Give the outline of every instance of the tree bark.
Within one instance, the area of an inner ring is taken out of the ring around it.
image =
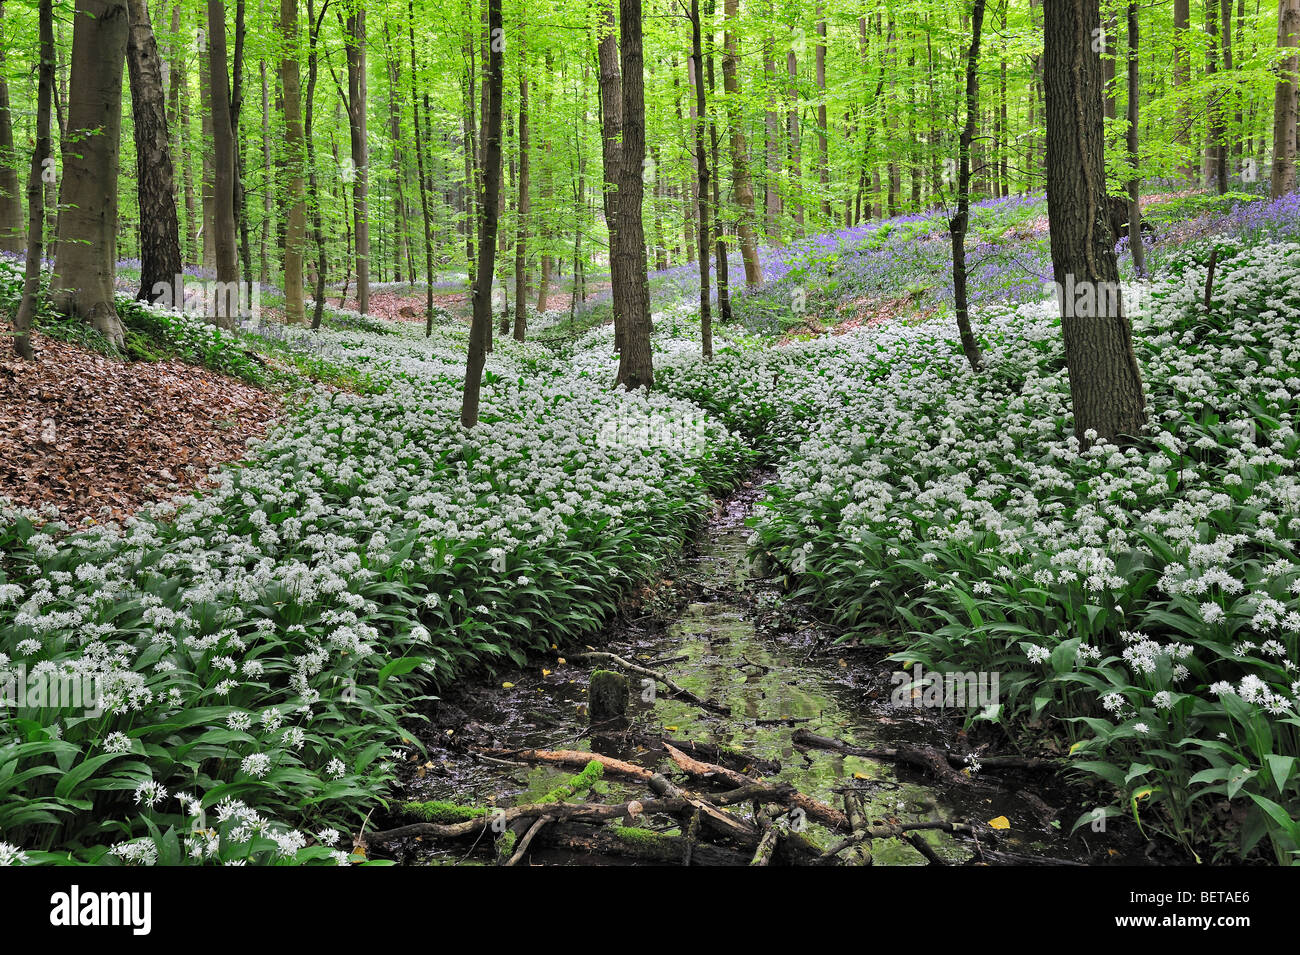
[[[425,252],[426,278],[426,337],[431,336],[433,323],[433,300],[434,264],[429,195],[429,184],[425,177],[424,141],[422,133],[417,91],[417,60],[416,49],[414,0],[408,0],[408,20],[410,51],[412,112],[416,144],[417,174],[419,181]]]
[[[1297,137],[1297,87],[1300,82],[1300,56],[1296,53],[1300,42],[1300,0],[1279,0],[1278,47],[1292,50],[1280,63],[1275,90],[1273,136],[1273,155],[1270,180],[1271,197],[1275,199],[1297,189],[1297,177],[1295,164]]]
[[[527,71],[525,45],[520,41],[520,61],[518,139],[519,165],[515,259],[515,303],[514,338],[522,342],[526,334],[526,304],[528,300],[527,251],[528,229],[528,219],[530,212],[530,155]]]
[[[214,194],[213,235],[217,282],[227,286],[239,281],[238,249],[236,235],[235,194],[236,182],[235,150],[227,62],[224,4],[217,0],[207,0],[210,87],[213,133],[214,169],[213,190]],[[231,314],[229,295],[213,295],[216,305],[211,319],[221,327],[234,328],[236,315]]]
[[[708,201],[710,173],[704,130],[707,110],[704,88],[703,56],[699,0],[691,0],[690,16],[692,29],[691,83],[695,102],[693,130],[696,169],[697,173],[698,233],[700,288],[700,319],[703,358],[710,359],[713,355],[711,301],[708,250],[710,246]]]
[[[620,0],[620,66],[622,77],[622,138],[618,185],[620,247],[616,250],[613,296],[621,301],[621,312],[625,324],[624,347],[620,354],[618,382],[630,390],[653,387],[653,368],[650,342],[651,336],[647,275],[647,262],[642,219],[643,173],[646,146],[643,81],[642,22],[641,0]]]
[[[312,198],[312,217],[313,237],[317,252],[317,265],[315,270],[314,303],[311,325],[313,330],[319,329],[322,323],[326,295],[325,288],[328,260],[323,231],[322,203],[317,186],[317,172],[313,132],[315,90],[318,76],[318,62],[317,45],[321,27],[329,0],[322,7],[318,17],[315,13],[313,0],[308,0],[307,8],[309,36],[308,59],[308,76],[305,101],[304,134],[309,191]]]
[[[979,86],[978,65],[985,0],[974,0],[971,21],[971,38],[965,76],[965,122],[959,138],[957,197],[957,211],[949,224],[951,242],[954,289],[954,308],[963,352],[973,372],[978,373],[982,365],[982,355],[970,323],[967,290],[967,278],[964,243],[969,221],[970,163],[971,142],[974,136],[978,106]]]
[[[491,286],[493,281],[502,157],[501,129],[502,121],[504,32],[502,26],[501,0],[488,0],[488,70],[483,92],[486,101],[487,115],[484,131],[483,193],[480,204],[481,224],[477,246],[478,259],[472,297],[473,312],[461,415],[461,425],[472,429],[478,422],[481,384],[492,320]]]
[[[29,361],[34,355],[30,339],[30,331],[38,304],[42,263],[44,210],[43,205],[44,185],[42,178],[47,159],[52,160],[51,129],[51,108],[54,86],[55,52],[53,21],[53,0],[39,0],[39,45],[38,90],[36,121],[36,140],[29,171],[28,186],[28,243],[26,252],[24,292],[14,323],[14,343],[16,354]]]
[[[0,250],[14,254],[23,252],[25,248],[25,233],[22,204],[19,192],[18,157],[14,147],[9,89],[5,73],[6,67],[4,50],[0,48]],[[0,25],[4,19],[4,4],[0,1]]]
[[[68,101],[67,132],[63,140],[61,209],[58,226],[58,248],[51,291],[55,308],[62,313],[83,318],[118,348],[124,346],[124,334],[114,303],[118,183],[123,74],[129,22],[126,0],[78,0],[75,7],[72,55],[73,66]]]
[[[1086,446],[1092,432],[1104,440],[1117,442],[1138,434],[1145,423],[1145,395],[1131,337],[1131,329],[1118,294],[1118,269],[1107,209],[1104,152],[1101,60],[1092,48],[1092,29],[1100,20],[1098,0],[1053,0],[1045,4],[1045,67],[1047,131],[1047,191],[1053,271],[1062,305],[1062,327],[1073,404],[1075,433]],[[1070,298],[1076,288],[1091,291],[1094,307],[1080,310]]]
[[[142,0],[128,0],[129,25],[127,57],[135,131],[141,247],[141,278],[137,298],[151,302],[165,296],[175,307],[184,303],[178,277],[182,272],[178,216],[175,198],[174,175],[166,116],[166,106],[161,63],[146,3]]]
[[[344,34],[348,73],[348,109],[353,181],[353,204],[358,311],[363,314],[368,313],[370,279],[369,270],[370,248],[368,206],[369,180],[366,114],[367,108],[366,33],[364,3],[359,1],[348,17]]]
[[[825,58],[826,54],[827,32],[824,7],[820,2],[816,8],[816,26],[817,40],[815,48],[815,77],[819,98],[817,113],[818,119],[818,172],[821,191],[821,205],[823,218],[828,225],[831,220],[831,211],[829,195],[829,183],[827,123]]]
[[[734,198],[741,211],[737,225],[747,286],[753,289],[762,284],[763,278],[758,255],[755,228],[755,208],[753,184],[749,166],[748,142],[744,132],[742,115],[739,103],[740,89],[738,70],[738,44],[735,29],[727,29],[724,34],[723,78],[728,108],[728,120],[732,158]],[[738,14],[738,0],[724,0],[724,16],[729,26],[733,26]]]
[[[306,199],[303,173],[305,132],[301,114],[301,80],[298,56],[298,0],[280,0],[279,29],[284,45],[280,68],[287,162],[289,168],[286,234],[284,257],[285,321],[291,324],[306,324],[303,282],[303,256],[306,228]]]
[[[621,161],[620,132],[622,128],[622,84],[620,72],[618,44],[615,34],[614,0],[602,0],[602,17],[599,28],[598,53],[600,106],[601,111],[603,180],[603,208],[608,234],[609,261],[612,281],[616,255],[620,245],[618,232],[620,220],[619,170]],[[615,350],[621,353],[625,336],[625,325],[620,298],[616,294],[612,298],[612,309],[615,332]]]
[[[1145,273],[1144,247],[1141,234],[1139,151],[1139,34],[1138,9],[1136,2],[1130,1],[1127,7],[1127,76],[1128,90],[1127,113],[1128,127],[1126,137],[1128,157],[1132,172],[1128,185],[1129,227],[1130,248],[1136,273],[1140,276]]]

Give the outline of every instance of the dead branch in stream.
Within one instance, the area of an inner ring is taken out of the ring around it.
[[[652,670],[629,661],[617,655],[606,652],[593,651],[566,654],[566,659],[570,662],[603,663],[620,667],[628,671],[652,678],[667,687],[670,696],[685,700],[703,708],[722,715],[730,715],[730,708],[715,701],[703,698],[680,686],[660,671]]]
[[[902,743],[893,747],[862,747],[800,729],[793,734],[792,741],[799,747],[832,751],[847,755],[900,762],[926,771],[941,781],[952,785],[967,786],[978,783],[971,777],[955,770],[966,766],[965,757],[943,751],[931,746]],[[1043,757],[993,756],[979,756],[977,760],[982,769],[1012,769],[1058,771],[1065,765],[1061,760]]]
[[[665,748],[676,764],[691,777],[705,781],[724,781],[736,786],[755,783],[753,779],[743,774],[720,765],[701,761],[688,756],[671,744],[665,743]],[[789,805],[799,808],[811,819],[831,828],[849,832],[848,819],[843,813],[802,793],[793,790],[787,799]]]

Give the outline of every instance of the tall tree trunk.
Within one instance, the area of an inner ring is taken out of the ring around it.
[[[479,254],[472,297],[473,311],[461,414],[461,425],[470,429],[478,424],[481,384],[492,320],[491,286],[493,281],[496,246],[497,216],[502,160],[503,53],[505,44],[500,0],[487,0],[488,42],[487,75],[483,91],[487,109],[487,121],[484,126],[483,194],[481,204],[481,225],[477,246]]]
[[[417,66],[414,0],[408,0],[408,22],[410,53],[411,99],[416,150],[417,168],[423,225],[426,274],[426,338],[432,334],[434,308],[433,295],[434,273],[434,260],[429,197],[430,185],[425,176],[424,142],[422,133],[417,86]]]
[[[129,24],[126,0],[77,0],[73,30],[72,69],[62,160],[62,207],[58,219],[59,241],[51,292],[56,310],[86,319],[117,348],[124,345],[124,333],[114,304],[118,183],[123,73]]]
[[[228,78],[224,5],[218,0],[208,0],[209,64],[211,93],[214,163],[214,243],[217,281],[227,288],[239,281],[238,247],[236,237],[235,192],[236,167],[230,91]],[[213,295],[216,306],[211,317],[220,327],[234,327],[236,315],[232,313],[230,295]]]
[[[9,89],[5,74],[6,66],[4,49],[0,45],[0,251],[19,253],[25,249],[25,235],[22,204],[19,192],[18,157],[14,147]],[[4,4],[0,1],[0,25],[4,20]]]
[[[240,120],[243,101],[244,51],[246,29],[245,10],[245,0],[236,2],[235,37],[231,74],[230,120],[234,161],[234,176],[233,189],[236,231],[238,238],[237,253],[243,268],[243,275],[251,290],[253,280],[246,191],[244,186],[246,164],[242,142]]]
[[[1177,98],[1174,142],[1180,147],[1183,157],[1180,167],[1182,176],[1189,181],[1197,179],[1197,167],[1192,157],[1192,115],[1188,89],[1191,81],[1190,26],[1190,0],[1173,0],[1174,50],[1174,65],[1173,84]]]
[[[328,259],[323,230],[323,219],[322,202],[317,183],[318,178],[313,133],[315,91],[318,77],[318,63],[317,44],[328,1],[322,7],[318,17],[314,10],[314,0],[307,0],[309,40],[308,55],[308,81],[306,86],[304,132],[309,191],[312,198],[312,216],[313,238],[317,253],[317,264],[315,269],[314,304],[311,326],[313,330],[319,329],[322,323],[326,295],[325,288]]]
[[[1119,276],[1107,206],[1103,128],[1103,98],[1101,60],[1092,48],[1092,29],[1100,20],[1098,0],[1049,0],[1045,5],[1045,67],[1047,131],[1047,191],[1053,271],[1062,305],[1062,327],[1073,405],[1075,434],[1087,445],[1090,431],[1111,442],[1138,435],[1145,423],[1145,396],[1131,337],[1131,329],[1118,292]],[[1084,309],[1088,292],[1094,300]],[[1082,289],[1085,299],[1074,297]]]
[[[789,79],[789,102],[787,110],[787,131],[789,146],[790,181],[792,190],[794,234],[795,238],[802,238],[804,234],[804,218],[800,138],[800,124],[797,56],[792,48],[787,54],[787,72]]]
[[[303,173],[305,132],[301,114],[301,80],[298,53],[298,0],[280,0],[279,30],[284,46],[280,67],[285,136],[286,158],[289,170],[284,271],[285,321],[292,324],[306,324],[303,282],[303,257],[306,227],[306,199]]]
[[[389,129],[392,146],[394,197],[394,215],[395,241],[393,246],[394,278],[399,283],[403,281],[404,267],[410,281],[414,282],[415,278],[407,224],[410,211],[407,207],[404,186],[406,175],[403,159],[400,111],[400,61],[389,40],[389,31],[387,21],[384,27],[388,69],[390,118]]]
[[[1279,0],[1278,47],[1292,50],[1279,64],[1279,71],[1275,89],[1273,136],[1273,154],[1270,182],[1271,196],[1275,199],[1287,193],[1295,191],[1297,186],[1296,162],[1297,128],[1297,90],[1300,78],[1297,72],[1300,64],[1297,48],[1300,44],[1300,0]]]
[[[518,143],[518,188],[515,260],[515,307],[514,336],[516,340],[523,341],[526,334],[526,305],[528,298],[527,252],[528,226],[530,211],[530,153],[527,66],[525,44],[520,40]]]
[[[216,207],[214,157],[213,145],[214,137],[211,74],[209,58],[209,32],[206,26],[200,26],[196,37],[199,65],[199,103],[201,122],[201,152],[200,187],[202,218],[199,228],[202,244],[202,254],[201,265],[207,269],[214,268],[216,259],[215,244],[216,229],[214,223]]]
[[[779,174],[780,170],[779,141],[780,120],[777,111],[777,80],[774,50],[775,42],[773,34],[769,31],[765,36],[763,50],[764,60],[765,106],[765,147],[766,163],[764,211],[765,215],[765,233],[769,244],[781,245],[781,238],[779,222],[780,208]],[[767,11],[769,23],[774,21],[773,0],[769,0]]]
[[[348,108],[353,180],[353,200],[358,312],[366,314],[369,308],[369,270],[370,248],[368,205],[369,181],[367,127],[366,123],[367,101],[366,42],[365,6],[362,0],[358,0],[348,17],[344,34],[348,73]]]
[[[756,219],[753,186],[749,165],[748,143],[743,126],[743,117],[739,102],[740,92],[738,69],[738,44],[735,29],[726,29],[724,35],[723,78],[728,108],[728,120],[733,172],[733,193],[740,212],[737,226],[746,278],[746,285],[751,288],[761,285],[763,280],[754,225]],[[738,0],[724,0],[724,15],[729,27],[733,26],[738,14]]]
[[[1226,130],[1224,126],[1224,98],[1221,91],[1213,89],[1212,81],[1207,107],[1210,118],[1207,148],[1207,179],[1213,181],[1219,194],[1225,194],[1227,189]],[[1207,29],[1210,39],[1207,50],[1206,78],[1215,77],[1219,71],[1218,57],[1221,47],[1219,32],[1219,18],[1217,14],[1215,0],[1207,0],[1205,11]]]
[[[823,219],[829,224],[831,219],[831,210],[829,196],[829,182],[825,62],[827,38],[827,27],[823,5],[819,3],[816,8],[816,30],[818,38],[815,49],[815,77],[819,99],[817,112],[818,120],[818,171],[822,198],[821,205]]]
[[[603,190],[603,206],[609,241],[609,258],[612,283],[616,255],[619,247],[620,208],[621,198],[618,185],[621,161],[622,93],[618,45],[615,33],[614,0],[601,0],[601,15],[598,44],[599,86],[602,136]],[[612,309],[615,332],[615,350],[621,353],[625,337],[625,323],[622,311],[623,301],[615,294],[612,298]]]
[[[971,142],[974,136],[978,111],[979,83],[978,65],[985,0],[974,0],[971,21],[971,38],[965,76],[965,121],[959,139],[957,193],[957,210],[949,224],[952,252],[952,262],[954,289],[954,307],[962,348],[973,372],[978,373],[982,365],[982,355],[970,323],[967,290],[967,276],[964,243],[969,221],[969,199],[971,172]]]
[[[53,20],[53,0],[39,0],[39,54],[36,123],[36,140],[29,171],[28,186],[28,243],[26,252],[24,292],[14,323],[14,343],[16,354],[29,361],[34,355],[29,335],[39,299],[43,244],[43,174],[47,159],[52,159],[51,128],[51,105],[54,87],[55,51]]]
[[[1129,161],[1132,171],[1128,184],[1130,250],[1132,254],[1136,273],[1140,276],[1145,273],[1144,247],[1141,234],[1139,151],[1139,101],[1140,91],[1139,68],[1139,28],[1137,3],[1132,0],[1127,5],[1127,81],[1128,85],[1127,114],[1128,126],[1126,140]]]
[[[135,133],[141,244],[141,278],[137,298],[152,302],[165,295],[174,307],[183,305],[182,263],[172,161],[166,117],[165,93],[160,59],[145,0],[128,0],[129,27],[127,57]]]
[[[716,281],[718,293],[719,318],[722,322],[728,324],[732,321],[732,315],[729,290],[729,263],[722,217],[720,158],[717,124],[711,111],[708,117],[709,126],[711,163],[714,174],[711,178],[712,190],[713,236],[715,247]],[[705,52],[707,70],[709,99],[714,99],[716,93],[714,59],[713,2],[708,0],[705,10],[705,18],[709,25],[709,31]]]
[[[690,16],[692,31],[691,81],[695,102],[693,131],[697,187],[699,237],[700,313],[702,348],[703,358],[710,359],[713,355],[711,304],[708,251],[710,247],[708,203],[710,172],[704,132],[707,110],[704,88],[703,55],[699,0],[691,0]]]
[[[653,374],[646,252],[642,219],[643,173],[646,146],[643,81],[642,22],[641,0],[620,0],[620,66],[622,77],[622,137],[618,184],[620,220],[619,224],[620,244],[615,256],[617,265],[613,293],[621,302],[621,312],[625,325],[624,346],[620,356],[618,382],[630,390],[653,387]]]

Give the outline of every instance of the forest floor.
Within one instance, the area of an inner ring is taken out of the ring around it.
[[[0,359],[0,494],[17,504],[38,510],[50,504],[59,507],[65,520],[121,520],[146,503],[190,491],[207,478],[209,469],[242,458],[249,440],[264,436],[280,412],[280,398],[269,392],[180,360],[123,362],[37,333],[32,337],[37,359],[30,363],[8,355]]]

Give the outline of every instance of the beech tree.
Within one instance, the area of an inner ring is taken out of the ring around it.
[[[1102,62],[1094,46],[1093,28],[1101,22],[1098,0],[1050,0],[1045,5],[1044,68],[1047,129],[1047,193],[1053,273],[1062,305],[1062,323],[1076,434],[1085,444],[1091,432],[1108,441],[1118,441],[1138,435],[1145,422],[1145,396],[1131,335],[1131,327],[1118,292],[1119,274],[1109,217],[1104,158]],[[1087,287],[1091,292],[1092,307],[1076,309],[1071,290]]]
[[[502,125],[503,70],[505,39],[502,23],[501,0],[487,0],[487,72],[483,89],[486,112],[483,134],[484,146],[483,186],[479,206],[481,210],[475,283],[472,290],[472,320],[460,420],[463,427],[471,428],[478,424],[481,383],[492,322],[491,286],[493,281],[502,157],[501,129]]]
[[[619,302],[625,329],[617,382],[630,390],[653,386],[653,367],[650,347],[651,329],[644,230],[641,213],[644,188],[643,171],[646,148],[645,140],[644,81],[640,0],[620,0],[620,64],[622,84],[622,132],[618,180],[619,200],[619,245],[614,254],[613,295]]]
[[[141,267],[139,299],[155,301],[170,289],[170,303],[179,307],[184,289],[176,287],[182,270],[178,214],[161,61],[145,0],[128,0],[129,24],[127,59],[135,134],[141,245]]]
[[[122,81],[129,27],[127,0],[79,0],[75,3],[70,78],[63,149],[58,244],[51,294],[55,308],[66,315],[83,317],[112,344],[120,348],[126,343],[114,300],[118,216],[118,180],[122,101]]]

